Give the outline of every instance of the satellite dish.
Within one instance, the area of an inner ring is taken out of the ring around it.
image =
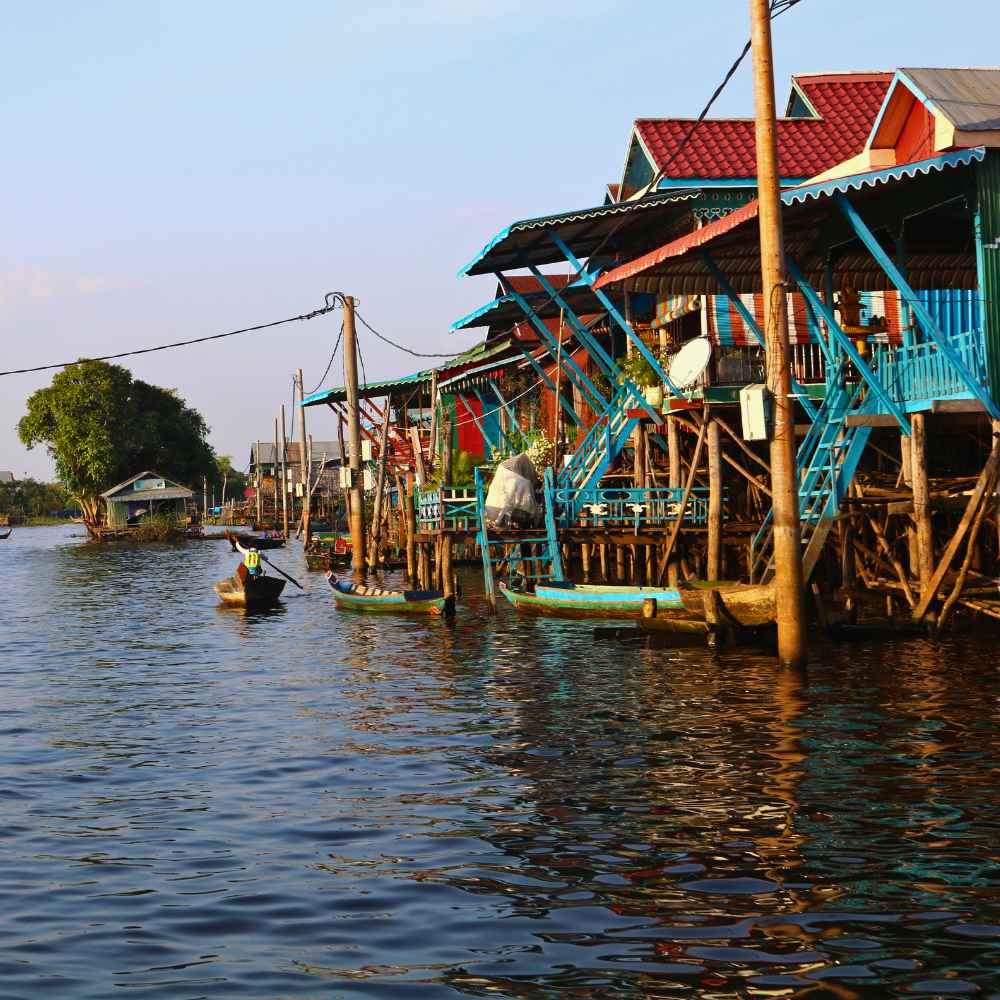
[[[668,373],[671,382],[678,388],[687,388],[693,385],[707,368],[711,357],[712,345],[706,337],[698,337],[685,344],[672,359]]]

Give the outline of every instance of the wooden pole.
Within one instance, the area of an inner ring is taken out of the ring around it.
[[[357,347],[355,321],[355,299],[351,296],[344,296],[344,332],[343,337],[344,365],[348,418],[349,458],[351,474],[350,497],[351,502],[350,523],[352,542],[352,569],[355,583],[363,583],[365,576],[364,489],[361,460],[361,433],[358,390]]]
[[[404,493],[404,513],[406,524],[406,549],[407,573],[412,586],[417,584],[416,538],[416,523],[414,499],[414,485],[412,475],[408,475]]]
[[[285,411],[284,404],[282,404],[280,414],[281,446],[281,486],[283,537],[287,540],[289,533],[289,523],[287,499],[287,487],[288,483],[287,470],[287,442],[285,420]]]
[[[807,653],[804,607],[803,576],[793,403],[791,393],[785,277],[771,36],[770,0],[750,0],[755,97],[755,129],[757,161],[761,262],[768,389],[773,399],[774,425],[770,451],[772,477],[773,525],[778,646],[778,658],[785,666],[804,667]]]
[[[564,310],[560,307],[560,315],[556,356],[556,365],[554,394],[553,441],[554,445],[553,458],[554,473],[558,475],[560,469],[561,455],[561,446],[560,442],[562,411],[561,396],[562,374],[562,356],[564,321]]]
[[[453,537],[444,520],[444,490],[450,488],[452,475],[452,422],[450,418],[444,418],[440,468],[441,472],[440,476],[442,495],[441,499],[442,525],[441,563],[442,587],[446,598],[454,596],[455,591],[452,564]]]
[[[680,489],[681,485],[680,430],[676,418],[667,419],[667,432],[669,473],[668,484],[673,489]],[[671,587],[676,587],[679,582],[679,572],[676,560],[671,560],[668,564],[668,582]]]
[[[917,565],[921,596],[925,594],[929,588],[934,568],[934,548],[926,449],[926,418],[923,412],[915,412],[911,416],[910,473],[912,484],[916,533]]]
[[[719,580],[722,576],[722,543],[723,513],[722,494],[723,486],[720,435],[719,422],[714,418],[709,421],[707,437],[709,485],[707,554],[705,575],[708,580]]]
[[[203,523],[207,522],[209,510],[208,503],[208,497],[207,476],[203,476]]]
[[[371,532],[371,545],[368,557],[369,568],[374,570],[379,560],[379,553],[381,541],[382,522],[388,446],[389,410],[387,406],[380,434],[379,453],[376,476]]]
[[[670,559],[682,526],[686,509],[694,483],[697,470],[704,444],[709,419],[707,411],[704,416],[701,429],[690,465],[688,477],[678,506],[677,517],[674,523],[660,559],[657,574],[657,581],[661,580]]]
[[[261,464],[261,441],[258,439],[255,463],[256,525],[258,528],[263,519],[262,477]]]
[[[272,530],[276,530],[278,525],[279,497],[279,438],[278,434],[279,426],[278,420],[276,417],[274,428],[274,447],[272,469],[274,510],[272,524]]]
[[[301,468],[301,481],[303,493],[302,508],[302,519],[303,545],[308,548],[311,541],[310,521],[311,513],[310,481],[311,477],[311,458],[307,444],[305,408],[302,404],[304,400],[303,374],[301,367],[297,372],[295,380],[299,404],[299,429]]]
[[[431,372],[431,384],[430,388],[431,402],[430,445],[430,462],[432,467],[436,464],[437,452],[438,410],[438,373],[436,368]]]

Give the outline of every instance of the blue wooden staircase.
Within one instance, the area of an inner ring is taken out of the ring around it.
[[[812,426],[798,448],[797,461],[799,476],[799,508],[803,547],[803,577],[808,580],[814,569],[856,472],[872,428],[846,425],[846,415],[879,412],[878,400],[860,384],[852,386],[835,385],[831,386]],[[753,582],[766,582],[773,577],[773,512],[771,510],[751,543],[750,576]]]
[[[605,409],[577,448],[568,464],[559,472],[557,481],[560,489],[568,489],[580,492],[592,485],[596,485],[610,468],[630,438],[633,431],[639,422],[637,418],[629,416],[629,410],[634,404],[636,389],[623,384],[617,390]],[[584,499],[582,495],[573,501],[572,520],[577,516]]]

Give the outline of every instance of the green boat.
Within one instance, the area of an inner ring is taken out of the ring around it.
[[[360,611],[437,616],[450,616],[454,614],[455,604],[454,596],[446,597],[442,591],[398,591],[356,584],[340,583],[332,573],[328,572],[327,578],[338,606]]]
[[[530,613],[579,618],[642,618],[645,601],[655,599],[658,608],[684,608],[680,592],[675,588],[632,586],[592,585],[550,582],[545,584],[538,583],[532,592],[499,584],[501,593],[517,610]]]

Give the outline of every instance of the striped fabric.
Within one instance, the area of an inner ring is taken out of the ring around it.
[[[758,342],[753,333],[749,330],[735,307],[726,296],[707,296],[706,322],[708,327],[705,331],[711,340],[718,345],[727,347],[746,346],[757,346]],[[817,327],[802,295],[794,292],[787,297],[790,343],[808,343],[817,340]],[[745,294],[738,297],[754,317],[759,328],[763,331],[764,322],[763,307],[763,296],[759,294]]]
[[[702,307],[704,296],[698,295],[675,295],[659,299],[656,304],[656,315],[652,326],[654,330],[662,328],[677,319],[692,312],[699,311]]]

